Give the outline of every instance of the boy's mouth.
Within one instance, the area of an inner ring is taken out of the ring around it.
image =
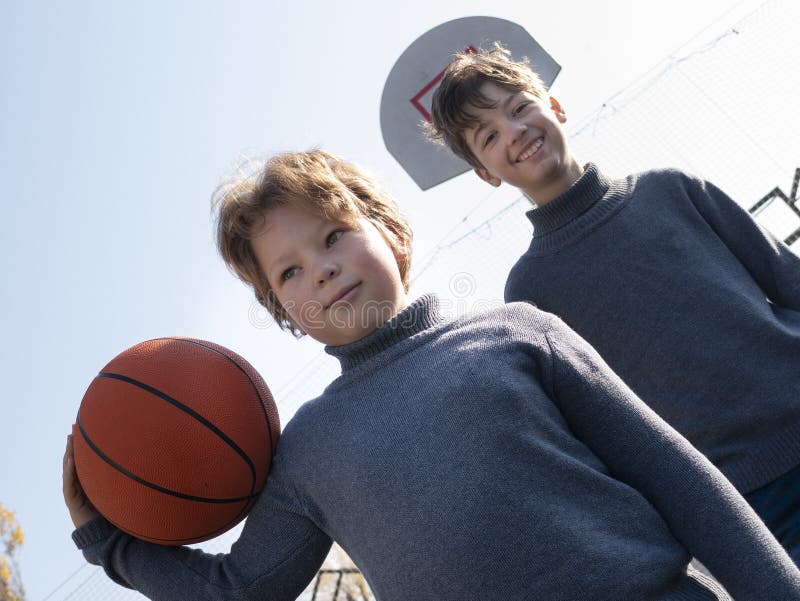
[[[534,155],[541,147],[543,145],[544,139],[543,137],[539,137],[534,140],[530,145],[525,148],[521,154],[517,157],[516,162],[518,163],[526,160]]]
[[[351,298],[356,289],[360,286],[361,282],[357,282],[357,283],[347,286],[339,291],[334,296],[325,308],[328,309],[341,302],[345,302]]]

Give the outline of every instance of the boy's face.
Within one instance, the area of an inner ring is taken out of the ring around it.
[[[287,206],[268,210],[264,228],[251,242],[255,256],[277,298],[296,326],[316,340],[329,345],[341,345],[356,341],[372,332],[406,306],[407,301],[396,258],[384,234],[371,221],[361,218],[353,226],[319,216],[300,208]]]
[[[474,169],[482,179],[497,187],[503,181],[519,188],[539,205],[544,204],[565,190],[579,177],[582,170],[569,153],[566,137],[562,125],[567,119],[558,102],[553,98],[547,103],[531,93],[509,90],[487,81],[481,88],[481,93],[493,103],[492,108],[471,107],[471,111],[479,118],[476,125],[464,131],[464,135],[468,146],[484,167]]]

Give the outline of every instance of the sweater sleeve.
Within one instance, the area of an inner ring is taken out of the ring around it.
[[[800,311],[800,258],[781,241],[757,224],[748,212],[715,185],[705,181],[692,179],[690,198],[700,214],[721,240],[757,282],[771,302],[783,307]]]
[[[555,317],[546,337],[552,352],[551,395],[577,438],[589,447],[609,468],[611,475],[639,491],[660,513],[677,539],[710,570],[737,600],[764,599],[800,599],[800,572],[779,544],[738,492],[710,462],[638,398],[604,362],[594,349]]]
[[[331,545],[331,539],[298,510],[293,489],[284,486],[280,466],[274,465],[265,490],[246,519],[241,535],[227,554],[212,555],[195,548],[161,546],[139,540],[120,531],[100,517],[72,533],[73,538],[88,562],[102,566],[110,578],[119,584],[136,590],[154,601],[265,601],[296,599],[313,578],[323,561]]]

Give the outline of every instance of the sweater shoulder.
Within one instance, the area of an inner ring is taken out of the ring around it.
[[[692,187],[702,184],[702,180],[698,177],[690,173],[680,169],[671,167],[662,167],[639,172],[629,175],[626,179],[631,185],[634,191],[633,196],[641,194],[643,190],[659,189],[664,190]]]
[[[324,392],[318,396],[302,403],[285,425],[281,433],[280,445],[287,455],[297,452],[301,452],[305,444],[310,440],[309,435],[315,435],[319,429],[324,429],[328,413],[333,410],[329,405],[329,395]]]
[[[475,312],[452,321],[449,327],[450,331],[464,338],[477,340],[489,337],[499,340],[538,342],[546,345],[545,335],[553,326],[553,322],[558,319],[552,314],[540,309],[532,302],[522,301],[504,303],[498,306]]]

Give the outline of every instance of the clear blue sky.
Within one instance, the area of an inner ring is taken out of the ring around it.
[[[5,2],[0,9],[0,128],[4,221],[2,244],[3,394],[0,501],[15,510],[26,534],[20,566],[30,601],[40,601],[84,561],[69,539],[72,527],[60,496],[60,473],[64,442],[86,386],[105,363],[124,348],[147,338],[177,334],[213,340],[240,352],[256,366],[276,391],[319,350],[312,342],[298,343],[275,328],[255,328],[248,318],[250,295],[224,268],[213,247],[208,199],[220,177],[233,167],[238,157],[319,146],[364,164],[399,199],[417,234],[415,252],[423,255],[487,190],[468,175],[422,194],[383,147],[377,110],[385,78],[398,56],[417,37],[442,22],[463,16],[490,15],[522,24],[564,68],[552,90],[573,118],[581,117],[735,7],[739,13],[758,2],[675,0],[669,3],[566,0],[556,3],[491,0],[452,2],[255,2],[41,2]]]

